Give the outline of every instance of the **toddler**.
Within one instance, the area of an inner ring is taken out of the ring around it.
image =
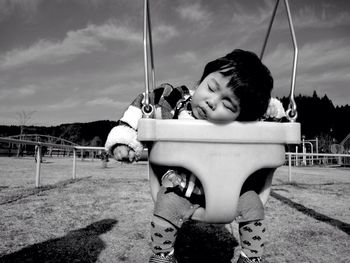
[[[150,94],[150,103],[156,107],[151,117],[165,119],[194,119],[207,120],[214,123],[228,123],[234,121],[254,121],[262,118],[267,111],[273,86],[273,79],[268,69],[254,53],[237,49],[230,53],[207,64],[198,85],[194,91],[189,90],[186,86],[174,87],[169,84],[163,84]],[[204,206],[204,193],[200,183],[190,171],[177,167],[165,171],[161,179],[161,187],[156,200],[151,226],[152,254],[149,262],[176,262],[174,248],[177,231],[186,219],[191,219],[197,210]],[[264,207],[257,193],[253,190],[248,190],[241,193],[238,204],[239,217],[235,220],[239,223],[239,233],[242,250],[238,262],[243,263],[260,262],[263,252],[266,233],[266,228],[264,220]],[[143,145],[137,139],[137,124],[142,115],[141,107],[144,101],[144,95],[140,94],[126,110],[116,126],[110,131],[105,145],[108,152],[118,160],[137,161],[141,156]]]

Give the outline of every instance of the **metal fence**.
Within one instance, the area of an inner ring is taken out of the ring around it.
[[[84,151],[103,151],[106,149],[103,147],[77,146],[69,145],[65,145],[49,143],[38,142],[25,140],[21,140],[8,138],[1,138],[0,136],[0,142],[4,143],[8,143],[28,145],[33,145],[35,146],[36,168],[35,179],[36,177],[35,184],[36,187],[40,187],[41,171],[42,149],[42,147],[52,147],[66,149],[70,151],[72,151],[73,162],[72,173],[72,179],[76,179],[76,169],[77,151],[81,151],[81,156],[83,159],[84,155]]]
[[[289,174],[289,182],[292,182],[292,167],[295,166],[320,165],[337,165],[337,166],[350,164],[350,154],[334,154],[304,153],[286,152],[286,163],[289,168],[288,176]],[[76,177],[76,162],[78,154],[77,154],[79,150],[82,158],[84,158],[84,151],[88,151],[93,152],[99,151],[103,152],[106,148],[102,147],[79,146],[55,144],[23,140],[7,138],[0,138],[0,143],[8,143],[30,145],[34,145],[36,149],[35,153],[37,162],[36,163],[35,183],[36,187],[40,187],[40,176],[42,152],[42,147],[50,147],[63,148],[72,151],[73,162],[72,167],[72,178],[75,179]],[[147,159],[147,153],[145,152],[143,159]],[[90,156],[94,159],[94,153]]]
[[[288,164],[289,170],[288,174],[289,176],[289,182],[292,182],[292,167],[299,166],[311,166],[315,165],[332,166],[337,166],[350,165],[350,154],[343,154],[311,153],[303,153],[287,152],[286,155],[286,163]]]

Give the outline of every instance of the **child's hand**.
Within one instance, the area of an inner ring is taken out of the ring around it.
[[[137,161],[136,154],[135,156],[135,151],[131,148],[125,145],[120,145],[116,147],[115,148],[113,151],[114,157],[119,161],[130,162]]]
[[[204,208],[200,207],[196,209],[191,217],[191,219],[200,221],[203,220],[204,212],[205,212]]]

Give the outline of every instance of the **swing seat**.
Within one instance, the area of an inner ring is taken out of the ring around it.
[[[157,167],[181,167],[190,171],[201,181],[205,195],[205,203],[204,212],[199,216],[201,221],[213,223],[231,223],[237,216],[237,206],[242,187],[249,177],[255,174],[262,178],[262,184],[258,192],[263,203],[265,206],[270,192],[273,174],[276,168],[285,163],[285,144],[300,144],[300,123],[250,122],[236,122],[220,125],[201,120],[163,120],[142,118],[138,124],[138,140],[145,142],[151,142],[149,146],[149,178],[152,197],[155,202],[160,186],[160,179],[162,175]]]

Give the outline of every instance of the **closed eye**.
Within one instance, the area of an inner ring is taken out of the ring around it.
[[[229,98],[225,99],[224,97],[223,101],[222,99],[224,107],[233,112],[234,113],[239,112],[239,104],[237,104],[232,101]]]
[[[233,112],[235,111],[235,107],[231,102],[227,100],[223,100],[223,103],[224,107]]]

